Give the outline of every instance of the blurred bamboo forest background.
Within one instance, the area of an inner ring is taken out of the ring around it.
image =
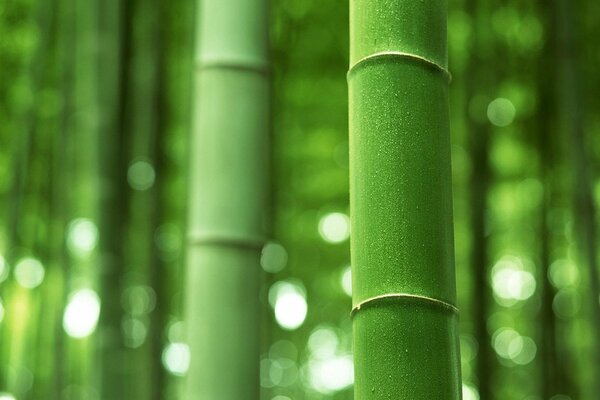
[[[183,302],[188,159],[202,154],[188,154],[192,115],[195,5],[191,2],[148,0],[7,0],[0,4],[0,400],[79,399],[177,399],[190,359],[184,336]],[[449,32],[456,257],[464,399],[592,400],[600,394],[600,325],[597,214],[600,196],[597,165],[600,154],[600,87],[599,2],[580,0],[450,0]],[[346,1],[282,0],[271,4],[271,38],[273,71],[272,184],[272,240],[262,251],[263,348],[260,363],[262,400],[352,399],[349,243],[347,105],[348,17]]]

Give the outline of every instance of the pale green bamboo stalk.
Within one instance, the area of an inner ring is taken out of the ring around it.
[[[97,54],[98,30],[95,8],[96,2],[63,1],[59,7],[68,14],[63,21],[66,30],[74,35],[72,42],[73,61],[71,82],[73,110],[65,125],[66,135],[64,154],[68,154],[66,170],[65,183],[70,189],[66,195],[65,206],[65,215],[70,222],[80,218],[85,218],[97,223],[98,203],[98,166],[97,141],[100,118],[100,110],[98,102],[98,58]],[[64,380],[66,384],[89,389],[96,384],[97,361],[94,350],[94,344],[91,340],[70,338],[65,344],[65,363]],[[93,257],[79,258],[72,254],[66,262],[69,268],[69,272],[65,287],[67,296],[73,291],[79,289],[82,284],[95,288],[96,278],[91,271],[95,271],[96,264]]]
[[[233,399],[258,399],[259,355],[259,309],[260,253],[265,237],[267,190],[267,142],[269,126],[269,90],[267,48],[267,2],[263,0],[252,1],[234,0],[204,0],[199,2],[197,43],[195,121],[190,163],[191,170],[189,216],[189,240],[187,258],[187,297],[186,308],[191,361],[186,388],[186,399]]]
[[[446,36],[447,1],[381,0],[350,1],[350,49],[349,94],[351,211],[352,215],[353,321],[355,376],[355,399],[453,400],[461,397],[454,267],[448,101],[448,84]]]

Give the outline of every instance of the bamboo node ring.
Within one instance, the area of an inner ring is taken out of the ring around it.
[[[268,63],[258,60],[252,60],[248,61],[242,60],[197,60],[194,67],[198,70],[235,70],[259,74],[266,75],[271,74],[271,69]]]
[[[227,234],[222,234],[200,233],[193,232],[188,235],[187,240],[188,244],[198,246],[209,245],[216,246],[233,247],[253,249],[262,249],[266,242],[266,238],[260,237],[242,236]]]
[[[439,299],[421,295],[404,293],[390,293],[369,298],[362,301],[352,308],[350,315],[352,317],[362,308],[384,300],[404,300],[408,299],[433,305],[458,315],[459,311],[457,307],[449,303]]]
[[[436,62],[425,57],[415,54],[406,52],[396,51],[385,51],[372,54],[364,57],[356,62],[349,68],[348,75],[350,75],[356,68],[361,66],[370,61],[383,58],[405,58],[414,60],[426,65],[434,68],[441,72],[445,75],[449,82],[452,80],[452,76],[448,69]]]

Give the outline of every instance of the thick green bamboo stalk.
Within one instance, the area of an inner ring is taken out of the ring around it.
[[[199,4],[196,80],[195,123],[191,152],[191,171],[189,217],[189,235],[187,275],[187,323],[191,360],[186,389],[186,399],[257,399],[259,386],[259,285],[260,277],[259,256],[265,237],[267,190],[267,142],[269,127],[269,90],[267,48],[267,2],[263,0],[202,0]]]
[[[448,102],[448,86],[446,30],[447,1],[381,0],[352,0],[350,4],[350,70],[348,74],[349,87],[353,292],[353,320],[355,379],[355,399],[408,399],[412,400],[459,399],[461,395],[454,265]]]

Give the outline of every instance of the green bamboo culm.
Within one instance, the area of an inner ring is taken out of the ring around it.
[[[350,69],[348,74],[349,92],[350,166],[352,230],[353,322],[355,377],[355,399],[455,400],[461,398],[461,390],[454,263],[448,95],[449,74],[447,70],[447,0],[350,0]]]
[[[260,266],[260,253],[266,237],[268,178],[269,89],[267,6],[266,0],[199,0],[195,82],[194,126],[190,157],[190,193],[188,233],[186,315],[187,335],[191,358],[184,398],[198,400],[221,400],[259,399],[259,384],[260,304],[259,300]]]

